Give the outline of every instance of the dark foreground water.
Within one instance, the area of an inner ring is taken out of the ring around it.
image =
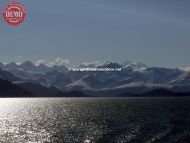
[[[0,99],[0,143],[85,143],[83,142],[90,143],[90,142],[97,143],[165,143],[190,143],[190,98],[110,98],[82,98],[78,99],[74,98],[58,98],[56,99]]]

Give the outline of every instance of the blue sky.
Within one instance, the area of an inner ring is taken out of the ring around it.
[[[84,62],[100,61],[101,62],[112,61],[121,63],[126,60],[130,60],[138,62],[142,62],[150,66],[165,66],[173,67],[190,66],[190,1],[188,0],[102,0],[40,0],[36,1],[30,0],[17,0],[25,6],[27,13],[27,18],[25,22],[18,27],[11,27],[6,25],[1,18],[0,23],[0,61],[3,62],[12,62],[10,61],[21,62],[27,60],[35,61],[42,60],[46,62],[54,61],[58,58],[71,66]],[[9,0],[5,1],[0,1],[0,11],[9,2]]]

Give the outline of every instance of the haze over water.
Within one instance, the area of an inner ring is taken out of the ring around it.
[[[19,99],[0,99],[0,142],[3,143],[82,143],[86,141],[90,141],[96,143],[134,143],[139,142],[154,143],[158,142],[169,143],[177,142],[184,143],[190,141],[190,103],[190,98],[79,98],[57,98],[45,99],[47,98],[27,99],[21,98]]]

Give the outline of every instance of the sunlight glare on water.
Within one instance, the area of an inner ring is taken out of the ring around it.
[[[182,98],[156,98],[158,99],[150,98],[79,98],[53,98],[49,99],[45,98],[25,98],[13,98],[9,99],[3,98],[0,101],[0,143],[83,143],[105,143],[142,142],[142,143],[149,142],[190,142],[190,115],[189,113],[190,109],[189,98],[184,99]]]

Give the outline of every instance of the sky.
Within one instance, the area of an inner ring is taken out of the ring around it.
[[[36,1],[32,0],[16,0],[22,3],[26,9],[27,15],[25,22],[21,25],[17,27],[10,27],[0,18],[0,62],[8,63],[9,62],[21,62],[29,60],[34,62],[43,63],[62,63],[70,66],[74,66],[84,62],[105,62],[109,61],[121,63],[127,60],[144,63],[150,66],[179,67],[190,66],[190,0],[53,0],[40,0]],[[2,12],[3,7],[11,0],[7,0],[5,1],[0,1],[0,11]]]

